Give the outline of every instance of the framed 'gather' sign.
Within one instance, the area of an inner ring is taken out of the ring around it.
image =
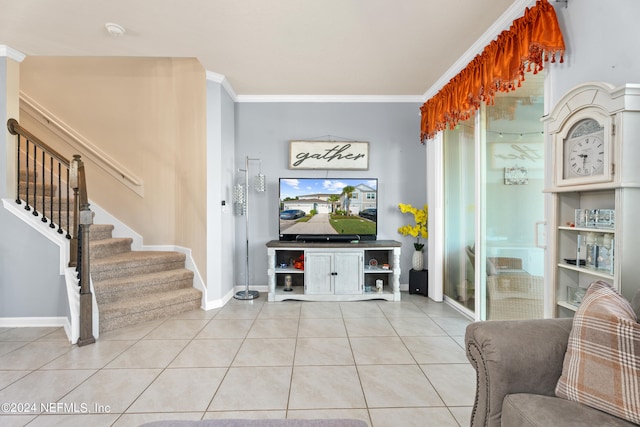
[[[289,169],[331,169],[354,170],[368,170],[369,166],[369,142],[341,141],[342,142],[322,141],[290,141],[289,160]]]

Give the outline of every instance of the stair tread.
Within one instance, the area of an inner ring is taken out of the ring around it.
[[[122,266],[123,264],[140,265],[146,265],[169,261],[183,261],[187,258],[183,253],[171,251],[131,251],[113,255],[95,260],[91,262],[92,271],[100,271],[107,270],[115,266]]]
[[[142,312],[169,305],[181,303],[201,298],[202,292],[192,287],[151,294],[147,299],[139,298],[123,300],[111,303],[103,303],[100,309],[100,316],[105,319],[112,318],[138,312]]]
[[[112,244],[120,242],[126,242],[124,241],[133,242],[133,239],[128,237],[112,237],[107,239],[93,240],[89,243],[91,247],[96,246],[100,246]]]
[[[193,272],[185,268],[182,269],[174,269],[157,272],[147,273],[131,276],[127,276],[107,279],[94,283],[94,287],[102,291],[105,291],[110,288],[132,286],[143,281],[147,286],[151,286],[155,283],[161,283],[169,281],[174,281],[183,278],[193,277]]]
[[[114,230],[114,226],[110,224],[94,224],[90,225],[90,230],[95,231],[112,231]]]

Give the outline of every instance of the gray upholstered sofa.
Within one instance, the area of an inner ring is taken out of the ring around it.
[[[488,426],[492,427],[501,426],[632,426],[636,424],[579,403],[555,397],[555,389],[562,372],[563,364],[573,319],[541,319],[535,320],[489,321],[472,323],[467,327],[465,339],[467,357],[477,372],[477,387],[471,422],[471,427]],[[640,314],[640,291],[633,300],[634,311]]]

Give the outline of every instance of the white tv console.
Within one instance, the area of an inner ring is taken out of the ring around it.
[[[302,242],[273,240],[267,243],[268,269],[269,301],[297,300],[308,301],[352,301],[380,299],[390,301],[400,301],[399,283],[401,242],[387,240],[361,241],[356,243],[340,242]],[[291,291],[285,291],[285,276],[290,276],[292,284]],[[294,268],[294,261],[304,258],[304,268]],[[381,290],[376,289],[376,280],[381,280],[383,285]]]

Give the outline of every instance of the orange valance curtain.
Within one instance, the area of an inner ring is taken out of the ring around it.
[[[555,55],[559,55],[562,63],[565,47],[564,42],[554,9],[546,0],[537,0],[535,7],[525,9],[524,16],[514,21],[508,31],[504,31],[478,55],[457,75],[453,78],[434,96],[421,107],[421,142],[433,138],[438,132],[446,129],[447,123],[451,129],[460,121],[468,120],[479,107],[481,102],[491,105],[497,92],[507,92],[515,90],[524,79],[525,70],[536,73],[543,69],[543,63],[551,58],[551,62],[555,62]]]

